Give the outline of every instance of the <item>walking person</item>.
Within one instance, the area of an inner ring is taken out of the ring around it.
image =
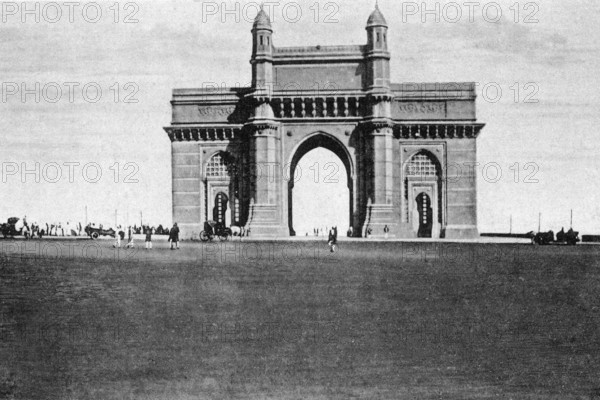
[[[146,230],[145,245],[146,250],[151,249],[152,249],[152,229],[149,228],[149,226]]]
[[[332,228],[329,232],[328,240],[328,244],[330,248],[330,252],[334,253],[337,249],[337,230],[336,228]]]
[[[179,249],[179,229],[176,222],[173,226],[169,233],[169,240],[171,243],[171,250],[178,249]],[[174,247],[175,244],[175,249]]]
[[[389,228],[386,224],[384,228],[385,239],[388,239],[389,229]]]

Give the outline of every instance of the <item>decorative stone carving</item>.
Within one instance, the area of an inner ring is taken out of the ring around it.
[[[200,116],[204,117],[208,117],[229,116],[235,112],[235,106],[225,107],[215,107],[203,106],[199,106],[198,109]]]

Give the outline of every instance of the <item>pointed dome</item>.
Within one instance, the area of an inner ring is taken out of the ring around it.
[[[261,8],[254,21],[253,28],[256,29],[267,29],[271,30],[271,25],[269,16],[267,15],[265,11]]]
[[[381,12],[377,3],[376,4],[375,9],[371,14],[367,22],[367,28],[377,26],[383,26],[387,28],[388,27],[387,22],[385,18]]]

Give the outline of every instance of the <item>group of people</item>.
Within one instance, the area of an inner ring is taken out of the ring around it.
[[[316,237],[320,236],[324,236],[330,232],[330,228],[329,227],[324,227],[320,228],[314,228],[313,231],[313,235]],[[307,231],[306,236],[308,236],[308,232]],[[332,230],[333,228],[333,227],[331,228]],[[336,228],[337,230],[337,227]]]
[[[171,249],[175,250],[179,249],[179,228],[175,222],[172,228],[163,228],[162,224],[157,227],[146,225],[136,226],[138,225],[129,226],[125,228],[119,225],[116,230],[114,247],[121,248],[121,242],[127,233],[128,240],[125,248],[131,248],[135,247],[134,238],[134,234],[141,234],[145,235],[145,247],[147,250],[152,249],[152,236],[155,234],[168,234]],[[87,227],[95,228],[95,224],[90,222],[84,231],[80,222],[72,226],[69,221],[66,224],[58,223],[45,224],[45,226],[35,223],[28,223],[25,216],[20,222],[18,218],[11,218],[13,225],[19,223],[23,225],[19,229],[26,239],[36,237],[41,238],[45,235],[52,236],[80,236],[84,234],[88,231]],[[337,248],[338,231],[337,227],[313,228],[313,234],[317,237],[321,235],[325,237],[324,232],[328,232],[328,244],[331,252],[335,252]],[[352,237],[354,233],[352,225],[347,232],[348,237]],[[383,230],[386,238],[388,237],[389,227],[386,225]],[[366,238],[372,233],[372,229],[367,226]],[[102,224],[98,227],[102,230]]]
[[[169,235],[171,230],[167,227],[165,227],[161,224],[156,227],[148,225],[139,225],[141,226],[134,225],[127,228],[129,230],[130,228],[133,234],[145,234],[149,232],[153,235]],[[90,223],[88,225],[89,227],[103,229],[103,225],[101,224],[97,227],[95,223]],[[118,225],[116,230],[122,230],[122,226]]]
[[[72,226],[69,221],[64,226],[61,222],[55,223],[46,223],[41,225],[36,222],[31,223],[27,222],[26,216],[20,221],[15,221],[15,232],[23,235],[25,239],[40,238],[40,240],[44,236],[78,236],[82,235],[82,224],[78,223]]]
[[[331,230],[327,228],[314,228],[313,233],[315,237],[324,236],[324,232],[328,232],[330,235]],[[373,231],[372,227],[367,226],[365,229],[364,234],[366,238],[372,235]],[[388,226],[389,225],[385,225],[383,229],[384,237],[388,240],[390,230]],[[352,226],[350,226],[346,233],[348,237],[354,237],[354,230]],[[335,229],[336,235],[337,238],[337,226],[330,229]],[[305,235],[308,236],[308,231]]]
[[[89,223],[85,229],[80,222],[75,224],[58,222],[40,224],[36,222],[27,222],[27,215],[21,219],[14,217],[8,219],[7,223],[2,225],[3,232],[6,229],[6,235],[22,235],[27,239],[37,238],[41,239],[45,236],[65,237],[74,236],[82,236],[86,235],[88,231],[87,227],[99,229],[103,229],[102,223],[97,228],[95,223]],[[134,247],[134,234],[145,234],[145,245],[146,249],[152,249],[152,235],[169,235],[169,241],[171,244],[171,249],[179,249],[179,229],[176,222],[172,228],[163,228],[163,224],[156,227],[148,225],[143,225],[139,226],[135,225],[124,228],[119,225],[116,230],[115,241],[114,247],[121,247],[121,242],[127,232],[128,241],[126,247]]]
[[[14,233],[23,235],[26,239],[37,238],[42,238],[45,236],[65,237],[74,236],[82,236],[86,234],[84,227],[81,222],[73,224],[69,221],[65,223],[59,222],[47,223],[28,222],[25,215],[22,219],[16,218],[9,218],[8,224],[12,226]],[[140,226],[134,225],[128,228],[134,234],[145,234],[148,232],[159,235],[169,235],[172,228],[164,227],[162,224],[157,226],[143,225]],[[102,230],[102,224],[98,225],[95,223],[89,223],[87,226],[94,228],[98,227]],[[117,229],[121,229],[120,225]]]
[[[137,226],[135,223],[131,228],[133,233],[136,234],[146,234],[149,230],[153,233],[151,234],[162,235],[168,235],[170,234],[170,230],[167,226],[163,227],[162,223],[156,227],[154,226],[147,225],[143,225]]]
[[[145,234],[145,249],[148,250],[152,249],[152,235],[157,231],[152,227],[146,227],[142,230],[138,230],[136,226],[129,226],[127,229],[127,233],[128,241],[125,248],[135,248],[134,239],[134,234],[138,234],[142,233]],[[175,222],[173,227],[168,230],[170,246],[171,250],[179,250],[179,228]],[[118,226],[113,247],[120,248],[122,239],[125,235],[125,231],[123,231],[121,226]]]

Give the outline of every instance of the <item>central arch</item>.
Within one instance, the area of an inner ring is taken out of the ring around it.
[[[349,205],[348,226],[352,225],[354,191],[354,168],[350,154],[345,145],[333,136],[324,132],[317,132],[308,136],[300,143],[296,147],[292,152],[292,157],[289,165],[290,167],[288,185],[288,224],[291,237],[297,235],[294,229],[293,210],[293,191],[298,164],[303,157],[309,152],[318,148],[323,148],[328,150],[335,154],[342,162],[345,168],[349,195]],[[344,226],[343,230],[348,228]]]

